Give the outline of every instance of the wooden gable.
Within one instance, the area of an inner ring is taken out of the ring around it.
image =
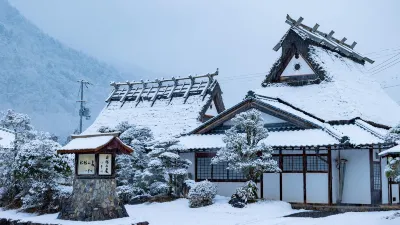
[[[318,128],[319,126],[312,122],[305,119],[299,117],[291,113],[271,105],[265,102],[255,98],[248,98],[243,101],[229,109],[226,110],[217,116],[209,120],[194,130],[189,133],[190,134],[220,133],[221,131],[225,130],[231,126],[231,119],[239,113],[244,112],[251,109],[256,109],[262,112],[262,116],[265,122],[265,127],[272,129],[301,129]]]

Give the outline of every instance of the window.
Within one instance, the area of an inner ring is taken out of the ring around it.
[[[211,179],[211,172],[212,170],[210,165],[211,163],[211,158],[196,158],[197,162],[197,168],[196,179],[203,180],[207,179]]]
[[[328,165],[327,156],[313,155],[315,156],[307,156],[307,171],[310,172],[317,172],[315,171],[324,172],[328,172]]]
[[[229,181],[233,182],[238,181],[245,181],[245,178],[242,173],[226,169],[228,167],[228,163],[222,163],[215,165],[211,165],[211,158],[216,155],[213,152],[212,154],[208,153],[199,153],[197,154],[196,155],[196,172],[195,176],[196,180],[206,180],[206,179],[210,181]]]
[[[303,172],[303,156],[293,155],[287,155],[283,156],[283,167],[282,171],[285,172]]]

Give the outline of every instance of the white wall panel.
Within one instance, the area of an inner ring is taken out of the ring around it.
[[[288,202],[297,202],[301,203],[304,202],[303,185],[303,174],[301,173],[283,173],[282,176],[282,200]]]
[[[306,197],[307,203],[328,203],[328,173],[307,173],[306,176],[306,192],[307,196]]]
[[[263,178],[263,194],[265,199],[276,200],[280,200],[280,174],[274,173],[264,173]]]
[[[371,204],[371,195],[370,172],[369,150],[341,150],[341,158],[347,159],[346,167],[344,184],[343,197],[342,203],[357,204]]]
[[[392,204],[396,204],[400,203],[399,188],[399,184],[391,184],[392,188]]]
[[[382,204],[388,204],[389,202],[388,184],[388,180],[385,174],[385,167],[387,163],[387,158],[382,158],[381,161],[381,169],[382,187]]]

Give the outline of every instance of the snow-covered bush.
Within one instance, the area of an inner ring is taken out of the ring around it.
[[[1,206],[16,207],[20,207],[24,210],[42,213],[56,212],[60,209],[61,200],[68,195],[61,186],[64,184],[70,185],[68,178],[71,174],[70,164],[71,166],[70,158],[56,154],[56,150],[62,147],[56,142],[57,138],[49,133],[36,131],[30,123],[30,118],[26,115],[16,113],[9,109],[0,120],[0,126],[16,131],[16,140],[13,149],[7,149],[1,153],[0,162],[0,168],[2,168],[0,175],[0,184],[5,192],[0,200]]]
[[[103,127],[99,128],[98,132],[120,132],[120,139],[126,144],[130,146],[134,149],[134,153],[127,155],[118,155],[116,159],[116,170],[117,192],[124,203],[128,203],[133,198],[138,195],[148,194],[149,186],[147,182],[143,180],[143,172],[147,167],[149,160],[147,153],[153,142],[153,136],[149,128],[141,128],[127,122],[122,122],[113,128],[107,127]]]
[[[178,140],[174,139],[169,140],[165,140],[156,144],[155,145],[152,151],[148,154],[151,158],[148,170],[158,168],[157,173],[150,171],[148,172],[154,175],[158,174],[164,177],[160,182],[166,182],[169,188],[168,191],[168,195],[175,195],[176,197],[183,196],[183,186],[185,180],[187,179],[188,169],[191,164],[191,160],[183,159],[177,153]]]
[[[150,192],[149,190],[150,195],[154,196],[159,195],[164,195],[168,194],[169,188],[168,184],[167,184],[164,182],[155,182],[150,185]]]
[[[230,204],[234,207],[239,208],[243,208],[248,203],[255,202],[257,198],[257,194],[258,188],[256,184],[252,181],[247,181],[243,187],[241,187],[237,188],[235,194],[232,195],[230,200],[229,203]]]
[[[392,158],[386,166],[385,169],[385,175],[389,178],[393,179],[394,182],[400,182],[400,157],[395,157],[397,158]]]
[[[206,180],[207,181],[202,181],[194,184],[189,191],[188,197],[189,199],[189,207],[194,208],[201,207],[213,204],[213,200],[215,197],[217,193],[217,189],[216,185]]]
[[[399,140],[400,142],[400,123],[398,123],[398,124],[392,127],[388,132],[385,137],[385,140],[388,142],[394,142]]]
[[[212,164],[218,164],[222,162],[227,162],[228,166],[227,169],[240,172],[245,176],[247,180],[256,182],[259,177],[265,172],[280,172],[277,161],[273,160],[272,157],[273,149],[260,141],[268,137],[268,130],[264,126],[263,120],[259,111],[254,109],[236,115],[232,120],[234,122],[234,126],[228,130],[226,132],[223,140],[226,145],[226,147],[220,149],[212,160]]]

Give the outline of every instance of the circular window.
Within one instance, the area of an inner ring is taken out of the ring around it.
[[[294,65],[294,69],[296,70],[300,70],[301,66],[299,63],[298,63]]]

